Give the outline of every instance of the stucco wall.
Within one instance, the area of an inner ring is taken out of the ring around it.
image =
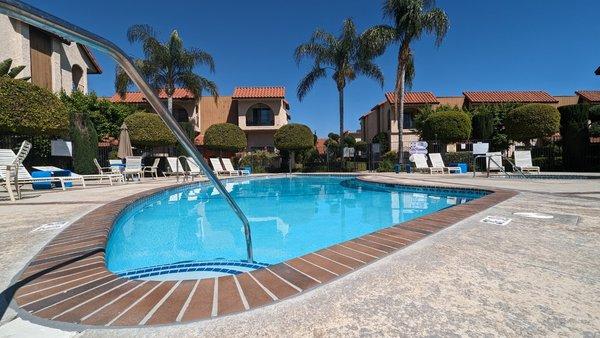
[[[79,87],[83,92],[87,92],[88,88],[87,74],[88,68],[92,67],[91,62],[76,43],[65,44],[55,38],[52,38],[52,53],[51,57],[52,79],[52,90],[57,92],[62,89],[70,93],[72,89],[72,74],[71,70],[74,65],[79,65],[83,72]],[[22,76],[31,76],[30,60],[29,27],[27,24],[21,22],[0,14],[0,34],[1,40],[0,57],[0,61],[9,58],[13,58],[13,66],[26,65],[25,69],[19,74]]]
[[[241,129],[246,130],[260,130],[271,129],[276,130],[288,123],[287,113],[282,99],[237,99],[238,103],[238,124]],[[264,104],[270,107],[274,114],[274,126],[246,126],[246,114],[247,110],[256,104]]]
[[[274,135],[275,131],[246,131],[248,147],[249,151],[254,148],[258,148],[261,149],[265,147],[269,147],[274,148]]]

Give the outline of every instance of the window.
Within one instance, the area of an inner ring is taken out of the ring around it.
[[[405,111],[404,113],[403,124],[403,128],[406,129],[413,129],[414,127],[414,116],[412,111]]]
[[[81,67],[77,65],[73,65],[71,72],[72,74],[72,91],[79,91],[83,92],[85,91],[83,86],[84,85],[80,83],[83,75],[83,71]]]
[[[178,108],[174,107],[173,110],[173,116],[177,122],[189,122],[188,114],[186,110],[182,108]]]
[[[246,114],[246,126],[274,126],[274,114],[270,107],[264,104],[258,104],[249,108]]]

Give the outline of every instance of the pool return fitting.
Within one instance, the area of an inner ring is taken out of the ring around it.
[[[138,87],[152,107],[158,114],[187,152],[202,169],[215,188],[221,193],[243,224],[245,236],[248,262],[253,262],[253,254],[249,221],[239,206],[222,184],[194,145],[180,127],[150,86],[144,79],[131,60],[120,48],[110,41],[50,14],[17,0],[0,0],[0,13],[70,40],[96,49],[109,55],[122,67],[130,78]]]

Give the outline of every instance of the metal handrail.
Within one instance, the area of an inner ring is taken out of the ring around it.
[[[523,178],[527,178],[527,177],[519,167],[515,166],[515,164],[507,157],[503,155],[479,155],[474,158],[473,163],[473,177],[477,176],[476,175],[475,164],[476,166],[476,160],[479,158],[488,158],[486,168],[488,178],[489,176],[489,167],[490,161],[497,165],[504,174],[508,177],[510,176],[505,170],[501,163],[500,164],[495,161],[492,157],[495,156],[500,156],[508,162],[510,163],[513,168],[513,170],[516,169],[520,173]]]
[[[110,41],[41,10],[17,0],[0,0],[0,13],[4,14],[33,26],[106,53],[112,57],[123,69],[144,95],[148,102],[161,118],[177,139],[188,153],[204,171],[206,175],[215,187],[224,197],[243,224],[244,228],[247,251],[248,261],[253,263],[253,255],[249,222],[242,210],[215,175],[199,152],[172,116],[151,87],[144,79],[131,60],[120,48]]]

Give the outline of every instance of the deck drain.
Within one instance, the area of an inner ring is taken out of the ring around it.
[[[520,216],[528,218],[543,219],[553,219],[554,217],[553,215],[541,213],[533,212],[515,212],[514,215]]]
[[[500,226],[508,225],[512,220],[513,219],[497,216],[488,216],[481,220],[482,223],[486,223],[496,225],[502,225]]]
[[[32,230],[31,233],[45,231],[60,229],[64,227],[68,222],[54,222],[50,223],[44,224]]]

